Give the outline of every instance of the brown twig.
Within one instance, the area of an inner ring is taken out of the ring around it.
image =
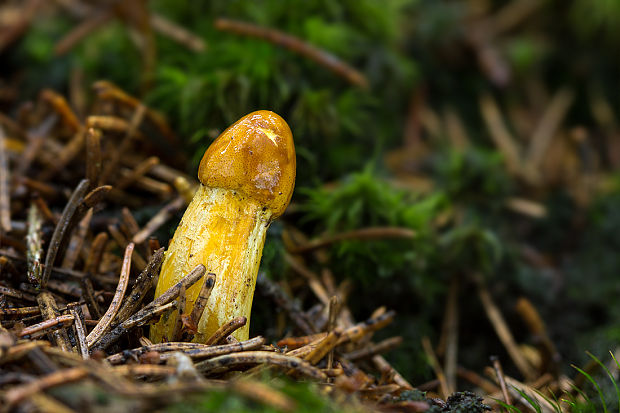
[[[26,238],[27,248],[27,264],[28,268],[27,273],[27,277],[30,283],[34,285],[39,285],[41,281],[41,265],[42,245],[41,232],[42,220],[38,209],[33,202],[30,206],[28,213],[28,233]]]
[[[130,329],[138,326],[144,323],[154,317],[154,312],[160,310],[162,306],[168,305],[177,298],[182,288],[188,288],[204,276],[206,270],[203,264],[198,266],[165,292],[150,303],[141,310],[126,320],[107,334],[101,339],[96,347],[98,349],[105,349],[119,338]]]
[[[378,343],[373,343],[357,350],[352,351],[343,355],[347,359],[353,361],[371,357],[377,354],[380,354],[391,350],[397,347],[401,344],[403,340],[401,336],[396,336],[384,340]]]
[[[57,307],[56,302],[52,294],[46,291],[42,291],[37,297],[37,301],[41,310],[42,319],[49,320],[59,317],[59,311]],[[50,334],[55,344],[64,351],[70,352],[73,350],[67,334],[65,330],[55,331]]]
[[[294,337],[289,337],[282,339],[277,342],[277,346],[286,348],[289,351],[300,348],[325,337],[328,333],[322,332],[306,336]]]
[[[330,300],[328,311],[329,311],[328,316],[327,332],[329,336],[336,326],[337,319],[340,308],[340,302],[338,296],[332,296]],[[333,348],[328,352],[327,367],[328,370],[332,368],[334,355],[333,352]]]
[[[391,323],[394,319],[395,313],[394,311],[389,311],[383,314],[382,314],[375,318],[370,318],[367,320],[349,328],[344,331],[338,342],[339,345],[348,342],[357,342],[367,335],[384,327]]]
[[[137,107],[144,104],[138,99],[129,95],[113,83],[105,80],[99,80],[92,85],[97,94],[97,98],[102,101],[112,101],[131,110],[136,111]],[[166,122],[163,116],[150,108],[146,107],[146,115],[151,122],[155,125],[158,130],[166,139],[172,145],[178,145],[178,141],[175,135]],[[161,165],[161,168],[155,169],[172,169]],[[131,161],[131,165],[135,165],[136,162]],[[126,152],[120,155],[127,155]]]
[[[52,213],[48,205],[44,199],[40,196],[35,196],[33,201],[39,211],[44,217],[47,221],[57,226],[58,220],[58,216]]]
[[[245,341],[234,343],[219,345],[211,345],[209,346],[201,344],[197,347],[185,350],[179,350],[193,359],[201,359],[239,352],[242,352],[260,349],[264,344],[265,340],[263,337],[259,336]],[[172,352],[165,352],[159,356],[162,360],[166,360],[171,357]],[[195,345],[199,343],[191,343]]]
[[[109,224],[107,228],[112,237],[119,247],[123,248],[124,247],[131,243],[119,229],[117,224]],[[147,264],[144,258],[136,251],[132,256],[132,260],[136,267],[141,268],[145,268]]]
[[[28,131],[28,143],[15,170],[15,174],[19,176],[24,176],[37,156],[42,147],[45,140],[48,135],[57,122],[58,118],[57,114],[51,114],[44,119],[43,122],[32,129]]]
[[[41,287],[45,288],[49,279],[56,256],[67,231],[71,224],[79,205],[81,202],[88,189],[89,184],[89,180],[82,180],[78,185],[74,191],[65,207],[61,216],[59,222],[56,226],[51,239],[45,261],[45,266],[41,278]]]
[[[500,311],[495,304],[485,286],[479,281],[478,294],[487,315],[496,332],[511,358],[523,376],[528,380],[535,379],[534,370],[517,345]]]
[[[28,337],[32,339],[37,338],[48,333],[53,330],[59,328],[69,325],[74,322],[74,316],[69,314],[63,315],[52,318],[25,328],[19,332],[18,337]],[[56,331],[53,333],[57,333]]]
[[[104,200],[106,196],[113,188],[109,185],[101,185],[91,190],[84,198],[81,206],[80,204],[80,211],[85,212],[89,208],[94,208]]]
[[[189,317],[189,324],[192,329],[196,330],[203,313],[205,307],[215,284],[216,279],[216,275],[210,272],[206,275],[200,291],[198,296],[194,303],[194,306],[191,313]]]
[[[15,299],[23,301],[28,301],[32,302],[36,301],[36,297],[30,294],[25,293],[21,291],[2,285],[0,285],[0,294],[15,298]]]
[[[446,399],[449,395],[448,388],[445,375],[441,366],[437,358],[433,349],[429,338],[425,336],[422,339],[422,346],[429,363],[434,371],[435,375],[439,381],[442,398]]]
[[[541,395],[536,386],[527,384],[519,381],[509,376],[503,376],[508,389],[514,398],[519,400],[519,402],[525,405],[532,405],[516,390],[518,389],[525,392],[529,397],[537,402],[544,413],[550,413],[555,411],[554,406],[551,405],[548,398]],[[548,380],[549,376],[541,376],[542,381]]]
[[[186,290],[183,285],[177,299],[177,306],[178,310],[176,314],[176,319],[171,333],[169,337],[170,341],[180,341],[182,333],[183,321],[183,317],[185,317],[186,301]]]
[[[50,347],[50,341],[34,340],[30,340],[25,342],[24,342],[13,345],[7,349],[4,353],[0,353],[0,365],[10,363],[19,360],[24,357],[28,354],[35,348]]]
[[[81,280],[82,290],[82,298],[85,302],[87,306],[90,313],[90,316],[96,319],[100,319],[102,315],[101,309],[100,308],[95,297],[95,291],[90,278],[86,277]]]
[[[493,356],[491,359],[495,373],[501,389],[506,404],[511,405],[512,403],[511,399],[509,395],[504,377],[502,366],[497,357]]]
[[[567,113],[574,100],[574,94],[572,90],[568,89],[562,89],[555,94],[532,136],[527,152],[526,161],[527,167],[533,172],[537,172],[557,130]]]
[[[492,394],[500,391],[500,388],[495,384],[489,380],[481,376],[477,373],[459,366],[457,370],[457,373],[459,377],[470,382],[475,386],[480,388],[488,394]]]
[[[278,306],[282,307],[297,327],[303,334],[310,335],[318,332],[304,312],[302,312],[297,303],[292,300],[277,284],[266,277],[263,273],[259,273],[257,280],[257,284],[263,293],[274,301]]]
[[[196,369],[203,374],[215,374],[227,371],[236,366],[248,364],[263,364],[280,366],[288,369],[292,369],[308,377],[318,380],[324,380],[327,378],[325,374],[305,361],[299,358],[265,351],[247,351],[247,352],[223,355],[196,364]]]
[[[86,338],[88,348],[92,348],[106,331],[112,321],[116,315],[122,302],[128,284],[131,265],[131,259],[135,244],[131,243],[126,246],[119,282],[115,294],[109,307],[96,326]]]
[[[115,16],[106,10],[93,15],[82,22],[59,40],[54,47],[54,52],[57,56],[61,56],[72,50],[80,41],[93,32],[107,23]]]
[[[87,258],[84,267],[84,272],[88,274],[93,274],[98,273],[99,267],[102,257],[104,251],[109,237],[107,233],[102,232],[97,235],[93,241]]]
[[[328,246],[334,243],[346,240],[358,240],[362,241],[375,240],[392,239],[396,238],[413,239],[416,235],[415,231],[407,228],[395,227],[369,227],[336,234],[315,240],[303,245],[293,248],[290,252],[295,254],[306,253]]]
[[[240,316],[233,319],[226,323],[220,327],[208,338],[203,342],[208,345],[213,345],[217,344],[226,337],[231,334],[238,329],[246,325],[248,319],[244,316]]]
[[[123,207],[121,211],[122,221],[121,229],[125,234],[128,238],[132,238],[139,230],[139,226],[135,218],[128,207]]]
[[[494,99],[489,95],[485,95],[480,98],[480,106],[482,115],[488,129],[491,137],[497,147],[503,155],[507,166],[511,173],[516,174],[521,173],[521,157],[519,149],[510,133],[505,125],[500,111]]]
[[[324,357],[329,353],[331,353],[338,343],[339,339],[342,334],[342,329],[336,328],[328,333],[325,338],[323,338],[306,356],[302,357],[311,364],[313,365],[318,363]]]
[[[539,313],[530,300],[524,297],[520,297],[515,307],[517,312],[526,323],[530,331],[534,336],[536,340],[540,344],[542,356],[541,371],[547,371],[551,367],[553,371],[561,357],[552,341],[547,333],[547,328]]]
[[[77,230],[72,236],[70,240],[61,265],[62,268],[73,269],[77,260],[89,229],[93,214],[93,209],[89,208],[87,212],[78,225]]]
[[[240,35],[249,36],[265,40],[290,50],[308,58],[325,67],[354,85],[365,89],[369,87],[368,79],[359,71],[345,63],[335,56],[308,43],[298,38],[274,29],[262,27],[250,23],[222,18],[217,18],[214,25],[217,30],[231,32]]]
[[[200,37],[189,31],[185,28],[173,22],[162,16],[155,13],[150,13],[150,22],[153,28],[158,32],[170,38],[180,44],[197,53],[200,53],[206,50],[206,42]]]
[[[372,356],[373,363],[383,374],[391,377],[393,382],[397,384],[402,388],[407,389],[413,389],[413,386],[395,369],[387,362],[383,356],[379,355]]]
[[[91,184],[91,189],[97,186],[100,182],[100,178],[102,165],[101,142],[101,131],[98,129],[88,128],[86,134],[86,179],[88,179]]]
[[[370,318],[367,320],[350,327],[340,334],[338,334],[338,339],[336,345],[340,345],[351,342],[354,343],[359,342],[373,332],[378,330],[384,327],[393,321],[395,313],[391,311],[386,313],[380,314],[375,318]],[[312,336],[317,338],[308,344],[288,352],[289,353],[286,354],[304,358],[309,354],[315,350],[318,345],[322,342],[327,335],[326,332]]]
[[[111,116],[89,116],[86,120],[86,124],[87,128],[91,128],[98,129],[105,131],[119,133],[127,132],[129,128],[129,122],[121,117]],[[104,180],[102,179],[99,181],[104,182]]]
[[[153,319],[162,315],[162,314],[171,312],[175,310],[177,305],[176,300],[163,305],[153,307],[145,308],[116,327],[102,337],[94,347],[93,350],[104,350],[119,339],[123,335],[136,328],[144,325]]]
[[[134,236],[132,240],[134,243],[139,244],[143,242],[150,237],[153,232],[154,232],[173,216],[174,212],[175,213],[185,206],[185,200],[181,197],[174,198],[174,200],[167,204],[150,219],[141,231]]]
[[[83,323],[83,316],[80,304],[68,306],[70,313],[74,318],[74,323],[75,331],[77,339],[77,345],[78,351],[85,360],[89,358],[88,346],[86,336],[86,331],[85,327]]]
[[[166,358],[165,353],[180,351],[195,359],[217,356],[230,353],[257,349],[265,343],[265,339],[259,336],[239,343],[215,346],[209,346],[199,343],[177,342],[170,342],[154,344],[130,350],[127,350],[107,357],[107,361],[111,364],[118,364],[123,363],[129,358],[137,358],[141,355],[150,352],[159,352],[162,359]]]
[[[142,175],[143,176],[134,176],[132,179],[135,186],[141,189],[155,194],[163,199],[167,199],[174,191],[172,187],[167,183]],[[134,173],[133,169],[120,168],[119,172],[120,179],[124,179],[129,177]],[[127,193],[122,191],[114,191],[117,195]]]
[[[164,255],[164,249],[160,247],[152,256],[150,261],[138,277],[135,282],[131,292],[118,312],[115,321],[117,323],[121,323],[131,316],[139,306],[152,286],[154,280],[158,274]]]
[[[80,128],[73,137],[62,149],[57,155],[54,162],[38,175],[39,179],[45,182],[49,180],[62,170],[66,168],[82,149],[85,143],[85,130],[80,126]]]
[[[11,232],[11,225],[10,196],[10,177],[8,159],[6,152],[5,138],[6,139],[4,130],[0,125],[0,229],[4,232]]]
[[[176,371],[175,367],[170,366],[156,365],[151,364],[137,365],[128,364],[126,365],[115,366],[113,369],[115,374],[118,374],[122,376],[160,376],[167,377],[173,375]]]
[[[32,0],[22,3],[24,4],[19,14],[9,27],[4,27],[0,37],[0,52],[4,52],[5,48],[6,48],[18,40],[27,30],[30,26],[32,20],[36,15],[38,8],[45,3],[41,0]]]
[[[8,407],[14,406],[21,401],[35,394],[56,386],[62,385],[77,381],[82,379],[88,375],[88,371],[81,367],[75,367],[73,368],[65,369],[42,377],[34,381],[7,390],[3,397]]]
[[[38,307],[30,307],[8,308],[0,308],[0,319],[4,318],[13,317],[22,317],[30,315],[39,314],[41,309],[37,306]]]
[[[123,176],[118,180],[114,186],[117,189],[122,190],[128,187],[141,178],[147,173],[156,165],[160,162],[158,157],[153,156],[148,158],[147,158],[141,162],[127,175]]]
[[[303,264],[300,259],[289,254],[285,254],[285,259],[286,263],[297,273],[305,278],[308,282],[310,288],[319,300],[324,306],[328,306],[330,297],[325,288],[320,281],[318,276]]]
[[[444,326],[444,332],[441,337],[445,337],[444,368],[448,394],[453,394],[456,390],[456,379],[458,363],[457,361],[458,351],[458,343],[459,333],[458,329],[459,323],[458,294],[459,296],[459,281],[458,276],[454,276],[451,281],[447,299],[446,312]]]
[[[146,108],[143,104],[139,104],[136,108],[121,143],[112,154],[101,174],[101,178],[102,182],[107,182],[113,173],[117,170],[121,155],[129,149],[133,140],[135,134],[143,120],[146,112]]]
[[[47,102],[52,109],[59,115],[61,121],[70,128],[72,133],[77,133],[82,127],[81,123],[69,105],[64,96],[50,89],[45,89],[41,91],[40,96],[41,100]]]

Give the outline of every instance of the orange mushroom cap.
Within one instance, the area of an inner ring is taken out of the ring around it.
[[[248,198],[253,199],[272,211],[274,219],[281,215],[289,204],[294,189],[296,170],[295,148],[291,131],[285,120],[274,112],[262,110],[246,115],[222,132],[206,151],[199,166],[198,177],[201,182],[208,187],[229,189],[239,192]]]

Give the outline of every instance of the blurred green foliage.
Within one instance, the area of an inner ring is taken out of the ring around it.
[[[262,412],[269,413],[282,411],[266,404],[260,403],[230,391],[210,391],[191,397],[180,403],[173,404],[163,411],[172,413],[179,412],[188,413],[197,412],[226,411],[243,413],[248,412]],[[283,379],[269,380],[269,385],[280,391],[296,403],[296,412],[349,412],[362,411],[351,405],[337,404],[319,393],[314,384],[301,382],[296,383]]]

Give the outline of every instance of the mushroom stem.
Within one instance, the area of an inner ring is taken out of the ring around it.
[[[199,178],[202,183],[190,203],[177,229],[166,254],[155,293],[156,298],[177,282],[190,270],[201,263],[217,277],[213,289],[200,318],[194,341],[203,342],[230,320],[239,317],[247,317],[248,323],[231,334],[241,342],[249,338],[249,321],[256,280],[267,230],[272,220],[282,214],[291,197],[295,178],[295,153],[291,133],[285,121],[273,112],[259,111],[245,116],[222,133],[207,150],[200,164]],[[156,343],[170,340],[176,318],[174,314],[151,327],[151,340]],[[186,290],[186,312],[191,312],[202,287],[197,284]]]
[[[233,318],[250,314],[257,274],[265,238],[272,214],[268,211],[263,211],[258,203],[230,190],[219,188],[211,188],[201,185],[187,209],[176,231],[183,236],[175,236],[171,242],[161,273],[166,277],[161,277],[156,289],[155,296],[159,295],[177,282],[194,267],[201,263],[218,277],[199,323],[196,341],[202,341],[200,337],[207,338],[221,326]],[[153,342],[166,341],[166,333],[172,330],[175,316],[152,327],[151,338]],[[186,290],[186,308],[192,308],[202,286],[198,283]],[[242,328],[232,334],[241,341],[247,340],[249,333],[248,323]]]

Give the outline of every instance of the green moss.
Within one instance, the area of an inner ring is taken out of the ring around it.
[[[186,401],[170,406],[163,411],[171,413],[175,412],[184,413],[212,411],[225,411],[245,413],[254,412],[279,412],[274,407],[252,400],[229,391],[211,391],[198,395],[188,397]],[[296,404],[295,412],[353,412],[358,410],[351,406],[337,404],[319,393],[315,385],[310,383],[296,383],[283,379],[271,380],[270,385],[291,398]]]

